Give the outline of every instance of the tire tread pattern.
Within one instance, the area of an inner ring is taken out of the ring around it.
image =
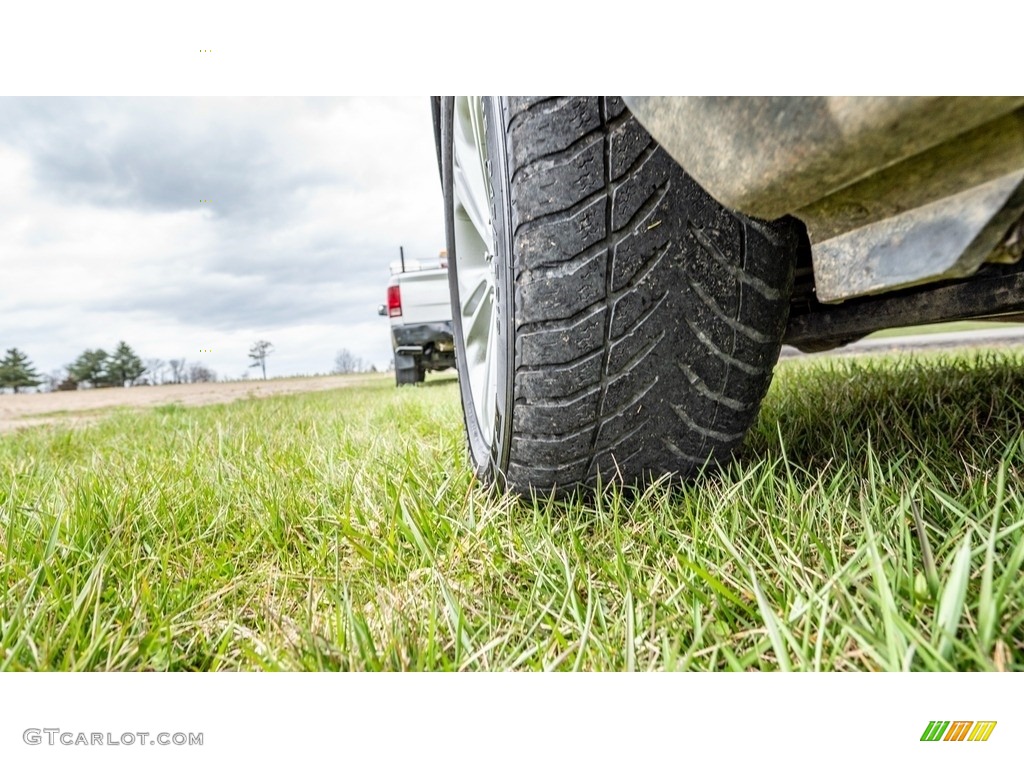
[[[515,356],[511,451],[503,479],[515,491],[563,492],[593,484],[598,475],[634,484],[668,472],[689,476],[708,462],[727,458],[740,444],[769,385],[786,323],[796,253],[806,240],[797,221],[752,222],[721,207],[656,144],[618,98],[511,99],[504,106],[511,203]]]

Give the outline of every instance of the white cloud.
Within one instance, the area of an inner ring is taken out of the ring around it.
[[[0,347],[19,346],[43,372],[62,366],[88,347],[110,348],[123,338],[143,357],[187,357],[234,378],[246,370],[248,347],[259,337],[273,341],[277,352],[267,369],[278,375],[326,372],[341,346],[379,367],[386,366],[391,355],[387,321],[375,315],[388,279],[388,265],[403,244],[410,258],[432,258],[443,245],[442,202],[427,98],[411,99],[5,99],[0,102],[0,208]]]

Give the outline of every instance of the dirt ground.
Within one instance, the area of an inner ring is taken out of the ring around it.
[[[333,389],[379,380],[388,374],[369,374],[301,378],[133,387],[121,389],[107,388],[61,392],[8,394],[0,395],[0,432],[58,421],[74,421],[91,420],[103,415],[111,408],[120,407],[143,408],[175,403],[188,406],[229,402],[237,399]]]

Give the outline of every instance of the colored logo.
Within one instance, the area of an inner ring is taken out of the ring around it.
[[[930,721],[921,737],[920,741],[988,741],[998,721]]]

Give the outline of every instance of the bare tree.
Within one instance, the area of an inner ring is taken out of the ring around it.
[[[343,374],[357,373],[364,369],[364,361],[346,348],[339,350],[335,358],[334,365],[334,373]]]
[[[159,358],[147,358],[145,361],[146,367],[149,372],[149,379],[151,384],[155,385],[164,383],[164,370],[167,365],[166,361]]]
[[[273,346],[269,341],[263,340],[259,340],[251,347],[248,355],[254,362],[248,367],[257,367],[261,368],[264,381],[266,378],[266,357],[273,352]]]
[[[62,369],[53,369],[50,373],[43,375],[46,391],[53,392],[58,391],[60,384],[66,379],[66,372]]]
[[[167,362],[171,370],[171,382],[175,384],[184,383],[186,372],[185,366],[186,362],[184,358],[178,359],[171,359]]]
[[[190,367],[188,373],[188,380],[193,383],[215,382],[217,379],[217,374],[212,370],[199,363],[193,363]]]

